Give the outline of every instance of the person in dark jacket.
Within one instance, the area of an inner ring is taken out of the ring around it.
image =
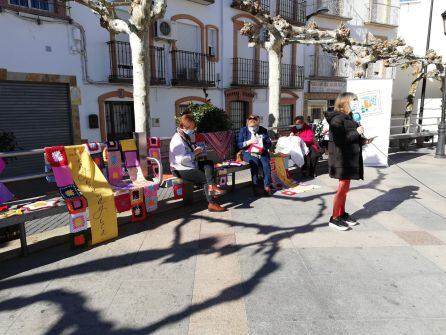
[[[258,177],[260,166],[263,170],[264,192],[268,195],[272,194],[271,186],[271,172],[269,160],[270,160],[269,151],[272,145],[272,143],[266,128],[259,126],[260,118],[255,115],[251,115],[247,118],[246,127],[241,127],[238,137],[237,145],[240,150],[243,150],[243,160],[249,163],[251,168],[251,173],[253,185],[253,189],[255,196],[260,195],[259,186],[259,177]]]
[[[372,142],[363,138],[364,129],[361,125],[353,120],[352,113],[359,112],[359,105],[357,97],[354,93],[346,92],[338,96],[335,102],[334,111],[328,111],[324,114],[329,125],[329,137],[328,150],[329,156],[328,161],[330,178],[339,179],[338,189],[334,199],[333,210],[332,215],[329,222],[329,226],[341,230],[347,230],[358,223],[345,211],[345,204],[348,191],[350,187],[350,180],[359,180],[364,178],[364,173],[362,153],[362,146]]]

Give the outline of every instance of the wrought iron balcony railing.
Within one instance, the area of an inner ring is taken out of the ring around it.
[[[269,13],[270,11],[270,0],[257,0],[263,10]],[[231,6],[231,7],[236,8],[241,10],[245,10],[245,8],[241,5],[241,1],[233,0]]]
[[[374,23],[393,26],[398,26],[399,22],[399,12],[400,8],[399,7],[381,3],[377,1],[371,0],[369,6],[369,22]]]
[[[300,0],[277,0],[277,6],[278,10],[277,14],[281,16],[289,22],[293,24],[300,25],[304,25],[306,20],[306,1]]]
[[[269,82],[269,69],[268,67],[269,63],[265,61],[241,58],[233,58],[233,72],[232,85],[235,86],[263,87],[267,87]],[[302,89],[304,84],[304,67],[290,64],[281,64],[281,85],[283,88]]]
[[[182,50],[171,50],[172,64],[172,77],[171,84],[177,86],[190,86],[211,87],[215,86],[216,81],[215,68],[215,63],[210,55]]]
[[[116,82],[131,81],[133,78],[133,70],[130,44],[129,42],[115,41],[110,41],[108,42],[110,58],[110,73],[109,80],[112,82]],[[151,70],[151,85],[163,85],[166,83],[165,70],[165,52],[163,47],[150,46],[149,55]]]
[[[349,77],[349,70],[347,66],[347,62],[336,57],[328,54],[320,54],[318,55],[311,55],[306,59],[308,59],[307,68],[308,70],[307,75],[310,77],[328,77],[326,78],[335,77]]]

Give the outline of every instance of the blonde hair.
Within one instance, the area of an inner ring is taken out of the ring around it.
[[[351,112],[350,105],[350,101],[357,97],[355,93],[349,92],[346,92],[339,94],[335,101],[334,109],[336,112],[340,112],[345,114],[349,114]]]

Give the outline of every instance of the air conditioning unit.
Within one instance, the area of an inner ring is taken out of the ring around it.
[[[154,35],[155,39],[160,40],[167,40],[169,41],[176,40],[176,22],[172,21],[169,21],[161,20],[156,22],[154,26]]]

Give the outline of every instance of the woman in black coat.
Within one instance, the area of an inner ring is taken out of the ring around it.
[[[351,92],[346,92],[339,95],[336,100],[334,110],[326,112],[325,116],[330,128],[328,149],[329,155],[328,163],[330,177],[339,180],[338,190],[335,196],[332,215],[329,222],[329,226],[342,230],[348,230],[350,226],[353,226],[357,224],[345,210],[345,205],[347,194],[350,187],[350,180],[356,180],[363,179],[364,175],[362,152],[362,146],[371,142],[363,137],[364,129],[360,124],[354,121],[352,116],[354,112],[359,112],[359,106],[357,96]]]

